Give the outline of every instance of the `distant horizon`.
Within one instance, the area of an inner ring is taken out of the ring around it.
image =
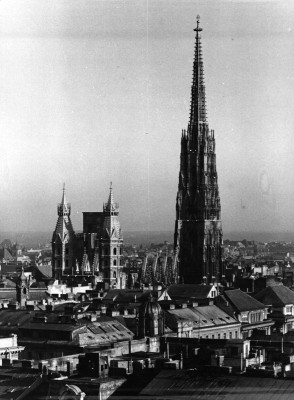
[[[269,232],[263,231],[251,231],[238,231],[224,232],[224,240],[240,241],[245,240],[259,242],[272,242],[277,241],[290,242],[294,241],[294,232],[292,231]],[[166,241],[173,244],[173,239],[174,231],[170,230],[154,230],[150,231],[144,230],[123,230],[124,243],[127,244],[141,245],[139,244],[147,245],[153,243],[157,244]],[[26,246],[31,246],[39,244],[50,243],[53,231],[49,230],[45,231],[0,231],[0,241],[7,239],[11,240],[13,242],[17,242]],[[82,231],[76,231],[77,234]]]

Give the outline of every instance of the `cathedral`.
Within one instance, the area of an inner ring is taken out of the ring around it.
[[[83,233],[75,233],[72,224],[70,216],[71,212],[71,205],[67,202],[65,194],[65,187],[63,187],[63,193],[61,202],[57,207],[58,220],[52,238],[52,262],[53,278],[61,282],[65,282],[74,284],[91,282],[94,284],[98,282],[102,282],[105,289],[118,288],[124,288],[126,279],[123,269],[122,258],[123,239],[119,219],[119,205],[114,200],[112,185],[111,186],[108,201],[104,203],[102,212],[83,212]]]
[[[220,216],[220,201],[216,166],[215,143],[214,131],[209,129],[206,110],[206,101],[201,40],[201,30],[199,16],[197,18],[196,34],[191,95],[190,116],[187,130],[182,130],[179,180],[176,204],[176,218],[174,244],[178,267],[178,279],[180,283],[214,283],[220,281],[222,274],[222,226]]]

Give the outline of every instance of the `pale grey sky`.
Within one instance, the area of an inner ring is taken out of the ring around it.
[[[181,130],[188,124],[196,14],[201,14],[202,38],[209,126],[215,130],[217,159],[224,231],[237,230],[277,231],[292,230],[294,215],[293,201],[294,195],[294,116],[293,112],[294,78],[294,6],[292,1],[237,1],[79,0],[1,0],[0,5],[0,169],[1,179],[0,202],[0,230],[53,230],[56,222],[56,205],[61,199],[63,182],[66,183],[68,201],[72,204],[72,217],[75,229],[81,229],[83,211],[100,211],[108,197],[109,181],[113,182],[115,200],[120,203],[122,230],[170,230],[174,229],[175,205],[178,180]]]

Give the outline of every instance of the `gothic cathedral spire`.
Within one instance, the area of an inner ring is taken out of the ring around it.
[[[53,277],[58,280],[62,280],[67,275],[72,275],[75,268],[75,233],[73,229],[72,224],[70,217],[71,209],[71,205],[66,201],[65,190],[65,185],[63,185],[63,191],[61,203],[58,204],[57,209],[58,218],[55,230],[53,233],[52,242],[52,263]]]
[[[122,269],[122,257],[123,239],[119,219],[119,205],[114,200],[112,185],[111,182],[108,201],[103,206],[103,232],[101,240],[101,264],[103,273],[104,281],[111,288],[115,288],[119,289],[124,287]]]
[[[200,16],[197,16],[195,47],[193,69],[193,79],[191,91],[191,101],[190,118],[187,130],[182,130],[179,180],[176,207],[175,250],[178,260],[178,273],[181,283],[208,283],[219,281],[222,273],[222,227],[220,217],[220,202],[217,178],[214,131],[209,131],[206,112],[206,103],[201,38]]]

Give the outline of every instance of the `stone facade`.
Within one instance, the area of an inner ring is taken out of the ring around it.
[[[214,131],[210,131],[207,120],[204,79],[200,32],[199,20],[198,18],[196,30],[196,39],[193,72],[193,80],[191,94],[191,104],[190,119],[187,130],[182,131],[179,181],[176,205],[175,248],[178,259],[178,271],[180,283],[207,283],[220,281],[222,273],[222,226],[220,218],[220,201],[217,178]]]

